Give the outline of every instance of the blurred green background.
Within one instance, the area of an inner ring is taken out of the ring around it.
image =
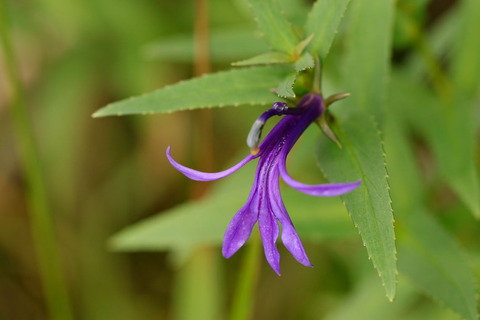
[[[108,103],[143,93],[194,76],[194,41],[195,2],[184,0],[10,0],[8,4],[15,50],[18,60],[52,207],[54,223],[69,295],[76,319],[227,319],[244,251],[228,260],[223,259],[218,245],[195,248],[188,246],[153,248],[127,253],[113,252],[108,239],[124,227],[208,192],[211,185],[190,182],[167,163],[164,152],[170,144],[178,161],[193,167],[222,169],[247,150],[244,141],[251,124],[263,109],[253,107],[216,109],[208,113],[212,125],[207,132],[197,121],[203,115],[195,111],[165,115],[117,117],[93,119],[90,114]],[[307,236],[305,245],[315,268],[306,268],[296,263],[282,247],[282,276],[278,277],[265,264],[260,268],[252,319],[457,319],[456,315],[433,302],[400,274],[398,296],[392,304],[386,299],[381,284],[367,259],[361,240],[345,212],[338,209],[338,200],[327,200],[323,229],[317,237],[317,229],[301,226]],[[48,319],[31,233],[23,180],[9,110],[11,91],[0,58],[0,320]],[[212,71],[230,69],[230,62],[248,58],[265,50],[266,46],[259,38],[247,7],[242,0],[209,0]],[[428,31],[447,24],[456,4],[455,0],[409,1],[398,1],[398,12],[392,61],[399,69],[416,48],[411,34],[402,27],[402,21],[411,19]],[[478,246],[478,225],[452,193],[439,187],[432,201],[441,223],[470,250],[477,278],[480,273]],[[315,158],[307,142],[293,154],[292,172],[301,180],[312,183],[318,178],[302,168],[315,168]],[[285,1],[286,14],[292,19],[301,19],[311,4],[307,1]],[[307,200],[300,195],[285,190],[287,208]],[[236,199],[236,186],[232,183],[233,190],[223,201],[243,201],[247,193]],[[421,161],[428,161],[429,154],[422,153],[422,141],[417,141]],[[313,141],[320,133],[311,129],[304,141]],[[212,150],[210,157],[198,157],[202,150]],[[198,224],[213,223],[200,218]],[[233,211],[224,213],[227,222]],[[300,211],[297,224],[303,224]]]

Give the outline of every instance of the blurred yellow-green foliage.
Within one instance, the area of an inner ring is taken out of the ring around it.
[[[187,181],[167,163],[164,151],[171,144],[179,161],[197,167],[200,162],[216,169],[225,168],[239,150],[245,153],[244,140],[253,121],[259,113],[259,108],[225,108],[210,112],[212,126],[207,132],[198,123],[202,113],[181,112],[165,115],[116,117],[93,119],[90,114],[108,103],[152,90],[194,76],[193,36],[195,12],[195,1],[129,0],[9,0],[8,6],[14,44],[46,182],[63,269],[75,318],[92,320],[117,319],[225,319],[232,301],[238,273],[244,256],[242,251],[230,260],[222,259],[219,247],[209,246],[191,251],[118,253],[111,250],[107,240],[122,228],[205,192],[208,187]],[[327,241],[306,241],[307,250],[315,265],[313,269],[299,266],[282,247],[282,277],[278,277],[266,266],[261,267],[252,319],[457,319],[456,315],[432,302],[400,274],[397,298],[392,304],[385,297],[382,287],[365,256],[361,241],[353,227],[344,231],[341,227],[351,223],[343,219]],[[4,59],[0,59],[0,320],[48,319],[31,232],[25,190],[10,114],[11,88],[5,75]],[[210,0],[209,5],[209,23],[214,36],[222,44],[234,35],[243,42],[212,48],[212,70],[228,69],[230,63],[262,52],[266,46],[254,34],[254,24],[242,0]],[[478,225],[452,193],[440,186],[432,207],[438,209],[440,222],[451,232],[456,234],[467,248],[477,250],[472,258],[479,276],[478,236]],[[455,7],[456,1],[436,0],[432,1],[398,1],[408,9],[397,15],[397,24],[409,18],[431,29]],[[399,66],[414,48],[407,34],[397,25],[395,30],[393,62]],[[293,19],[307,11],[310,5],[309,1],[292,1],[287,14]],[[421,161],[428,163],[429,153],[422,148],[422,141],[417,141]],[[214,151],[208,159],[200,159],[195,155],[204,148]],[[298,176],[314,181],[310,174],[297,170]],[[302,161],[312,166],[314,157]],[[245,31],[252,33],[252,38],[244,38]],[[432,168],[425,167],[427,179]],[[224,212],[229,218],[235,212]]]

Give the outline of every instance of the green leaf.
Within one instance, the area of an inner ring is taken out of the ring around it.
[[[242,173],[237,173],[219,182],[206,198],[177,206],[158,215],[140,222],[123,230],[111,238],[110,244],[114,249],[123,251],[190,250],[195,247],[207,245],[219,245],[222,241],[224,232],[231,218],[244,204],[248,196],[254,176],[255,165],[251,164],[241,169]],[[282,189],[282,194],[286,206],[301,237],[316,240],[345,238],[352,236],[352,228],[345,209],[338,198],[318,198],[305,195],[293,189],[287,187]]]
[[[478,142],[476,131],[478,124],[475,120],[478,107],[478,95],[480,91],[480,44],[476,41],[472,41],[476,36],[475,31],[480,28],[480,2],[475,0],[463,0],[459,11],[460,17],[455,38],[456,42],[454,58],[452,62],[454,91],[455,95],[453,100],[442,113],[443,132],[436,138],[443,140],[436,143],[440,169],[458,195],[472,211],[476,217],[480,219],[480,186],[477,162]]]
[[[291,59],[287,54],[279,52],[268,52],[245,60],[244,60],[232,63],[233,66],[248,66],[266,64],[287,64],[291,63]]]
[[[390,0],[378,1],[374,0],[352,1],[346,42],[347,50],[346,60],[344,64],[344,78],[346,82],[344,90],[353,94],[349,100],[350,104],[353,105],[352,109],[357,108],[361,108],[380,117],[385,102],[387,81],[389,70],[390,61],[391,39],[392,35],[394,1]],[[382,22],[381,27],[379,27],[378,21]]]
[[[300,56],[311,42],[314,36],[313,33],[306,38],[298,43],[296,46],[294,51],[296,56]]]
[[[295,70],[298,72],[313,68],[315,65],[314,59],[310,53],[306,52],[307,53],[302,54],[299,58],[294,64]]]
[[[377,127],[371,117],[364,113],[360,112],[337,114],[336,122],[332,128],[344,148],[339,149],[335,143],[329,140],[322,144],[319,153],[320,163],[328,179],[333,182],[349,182],[361,179],[362,183],[358,188],[342,197],[355,225],[358,229],[369,255],[382,280],[388,298],[392,300],[395,294],[396,284],[396,263],[392,208],[391,208],[382,142]]]
[[[478,38],[477,32],[480,27],[480,1],[474,0],[464,0],[460,2],[460,17],[457,29],[456,36],[455,56],[453,60],[453,75],[454,83],[459,91],[463,94],[468,96],[472,96],[479,93],[480,73],[480,42],[472,40]]]
[[[410,214],[402,215],[398,223],[398,235],[399,267],[400,271],[409,277],[413,283],[435,299],[459,314],[465,319],[474,320],[478,318],[475,282],[472,270],[461,253],[460,249],[454,240],[422,209],[418,209]]]
[[[299,41],[289,21],[283,16],[281,8],[277,0],[250,0],[250,3],[260,30],[271,47],[278,51],[293,55],[296,46]]]
[[[475,161],[475,151],[477,147],[475,136],[475,120],[474,111],[471,106],[472,102],[460,97],[452,104],[443,102],[420,82],[415,81],[407,74],[396,72],[392,78],[392,101],[396,101],[396,105],[402,108],[402,113],[415,128],[424,138],[433,149],[440,173],[443,179],[448,182],[457,195],[470,209],[476,217],[480,217],[480,190],[478,178],[478,171]]]
[[[217,62],[230,62],[247,57],[256,55],[269,49],[262,40],[252,35],[254,31],[247,27],[241,28],[236,28],[216,30],[212,30],[210,37],[210,52],[212,61]],[[194,42],[192,34],[183,34],[157,40],[144,47],[144,55],[149,59],[161,59],[185,63],[193,62]]]
[[[434,94],[420,78],[424,77],[418,59],[412,61],[408,75],[397,72],[392,87],[399,99],[404,100],[404,111],[433,150],[435,155],[439,173],[457,195],[469,208],[476,217],[480,218],[480,187],[478,167],[476,163],[476,155],[478,151],[478,145],[476,137],[476,97],[478,90],[480,59],[478,53],[478,44],[470,39],[472,30],[478,26],[478,15],[480,11],[479,1],[465,0],[446,17],[442,19],[430,36],[431,46],[437,56],[448,54],[451,58],[452,76],[443,76],[446,82],[445,89],[437,89]],[[456,34],[451,31],[456,30]]]
[[[387,114],[385,129],[385,147],[388,166],[390,191],[393,202],[394,210],[398,215],[405,213],[410,212],[413,207],[417,206],[425,200],[424,197],[426,193],[420,170],[417,165],[414,153],[408,139],[406,115],[406,104],[412,105],[411,101],[417,101],[413,91],[406,96],[402,86],[396,86],[397,81],[392,81],[390,93],[388,102],[389,110]]]
[[[396,255],[392,208],[388,189],[387,172],[379,129],[373,119],[373,115],[381,116],[385,100],[389,70],[390,43],[393,14],[393,0],[380,1],[366,0],[352,3],[346,44],[347,50],[343,77],[345,89],[353,94],[348,103],[342,103],[343,108],[333,109],[336,122],[333,127],[335,133],[344,149],[339,149],[333,142],[325,143],[320,153],[321,165],[330,181],[339,182],[362,180],[362,184],[354,191],[342,197],[347,207],[367,249],[369,256],[380,277],[385,288],[387,297],[392,301],[396,290]],[[378,21],[382,21],[382,27],[378,28]]]
[[[321,59],[325,59],[329,51],[345,11],[350,0],[317,0],[314,5],[308,17],[305,28],[307,35],[313,34],[314,36],[309,48],[314,55],[319,55]]]
[[[386,127],[386,139],[385,144],[389,166],[389,171],[392,197],[396,214],[397,236],[399,263],[399,270],[405,274],[419,287],[444,305],[459,313],[466,319],[476,319],[476,304],[474,283],[471,269],[461,256],[460,249],[453,239],[441,229],[434,220],[421,209],[425,200],[425,191],[422,186],[411,149],[406,138],[406,134],[403,124],[402,113],[405,109],[401,99],[392,99],[390,106],[393,110]],[[400,98],[404,94],[402,90],[391,96]],[[401,89],[395,85],[395,80],[393,87]],[[410,92],[415,99],[414,92]]]
[[[276,92],[278,96],[285,98],[294,98],[295,94],[293,88],[294,85],[297,77],[297,73],[293,72],[284,78],[282,82],[280,82],[280,83],[276,89]]]
[[[142,95],[113,103],[95,112],[93,116],[98,117],[114,115],[139,114],[162,113],[170,113],[176,111],[202,108],[247,105],[262,105],[271,103],[275,101],[275,95],[269,90],[276,87],[288,73],[288,69],[277,66],[258,67],[239,69],[211,74],[185,81]]]
[[[440,172],[460,198],[470,209],[477,218],[480,218],[480,188],[478,178],[478,170],[476,164],[476,151],[478,144],[476,137],[474,112],[471,106],[471,101],[459,97],[454,104],[449,104],[446,109],[439,106],[434,110],[432,110],[432,114],[439,111],[443,112],[438,117],[438,124],[426,126],[429,128],[428,137],[433,146],[438,163]]]

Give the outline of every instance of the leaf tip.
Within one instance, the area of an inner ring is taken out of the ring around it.
[[[93,118],[97,118],[104,117],[105,115],[103,111],[104,108],[102,108],[94,112],[91,116]]]
[[[395,293],[391,294],[387,294],[387,299],[391,302],[393,302],[395,298]]]

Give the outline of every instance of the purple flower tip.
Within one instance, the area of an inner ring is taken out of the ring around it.
[[[312,267],[304,248],[284,205],[280,194],[279,183],[280,176],[290,186],[306,194],[317,196],[337,196],[350,192],[359,186],[360,180],[350,183],[336,183],[313,185],[303,184],[291,178],[286,169],[286,158],[298,139],[308,126],[318,118],[324,110],[322,97],[315,94],[307,94],[295,108],[289,108],[284,102],[277,102],[256,120],[247,139],[247,143],[252,150],[251,154],[232,167],[224,171],[215,173],[207,173],[191,169],[177,163],[170,154],[170,146],[166,152],[167,158],[176,169],[191,179],[199,181],[209,181],[222,178],[236,171],[248,162],[255,158],[259,158],[254,182],[249,196],[245,204],[234,216],[226,229],[222,249],[222,253],[225,258],[229,258],[243,246],[250,236],[253,228],[257,221],[263,244],[266,260],[275,272],[280,276],[280,257],[276,244],[279,233],[279,224],[283,225],[281,238],[284,245],[298,262],[308,267]],[[260,144],[261,131],[266,121],[273,115],[284,116]]]

